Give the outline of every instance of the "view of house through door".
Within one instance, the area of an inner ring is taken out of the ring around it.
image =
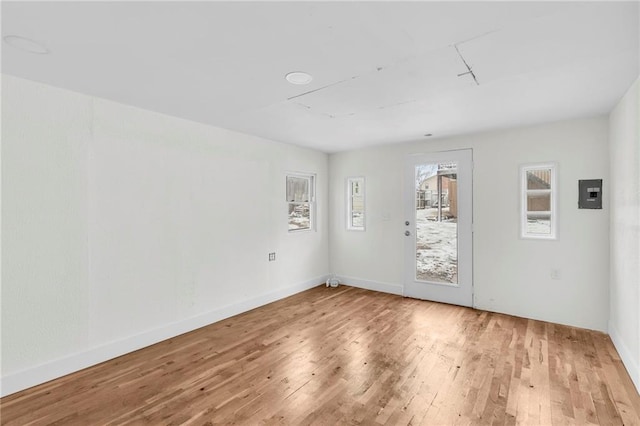
[[[472,150],[457,150],[425,154],[410,155],[407,160],[405,184],[405,273],[404,296],[466,306],[473,306],[472,265]]]

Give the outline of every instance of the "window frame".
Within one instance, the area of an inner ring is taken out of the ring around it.
[[[295,233],[316,232],[316,180],[317,178],[315,173],[299,172],[286,172],[285,177],[285,187],[286,217],[287,233]],[[289,178],[305,179],[308,181],[309,189],[309,201],[304,202],[302,201],[289,201],[287,197],[287,189]],[[289,205],[309,205],[309,228],[293,229],[289,228]]]
[[[356,231],[361,232],[366,230],[366,181],[364,176],[354,176],[346,178],[346,229],[349,231]],[[352,221],[353,217],[353,202],[352,183],[357,182],[361,184],[362,204],[362,226],[354,226]]]
[[[524,164],[520,166],[520,238],[524,239],[547,240],[557,240],[557,168],[557,163],[553,162],[545,162],[543,163],[536,163]],[[549,194],[550,198],[550,211],[548,211],[550,223],[550,234],[539,234],[528,232],[527,227],[528,219],[532,213],[546,213],[548,212],[530,211],[528,209],[528,194]],[[528,189],[528,185],[527,172],[536,170],[550,170],[550,189]]]

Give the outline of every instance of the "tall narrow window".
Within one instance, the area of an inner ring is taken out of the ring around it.
[[[347,229],[350,230],[365,231],[365,182],[364,177],[347,178]]]
[[[521,235],[523,238],[556,239],[556,165],[552,163],[521,166],[520,172],[521,178]]]
[[[297,174],[287,174],[286,179],[286,199],[288,206],[288,232],[310,230],[315,229],[315,176],[310,174]]]

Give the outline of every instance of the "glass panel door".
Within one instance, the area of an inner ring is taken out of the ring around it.
[[[416,280],[435,282],[446,284],[458,284],[457,209],[457,162],[446,163],[425,163],[415,165],[416,205],[415,213],[416,233]]]
[[[406,251],[405,258],[406,266],[404,292],[406,296],[467,306],[473,305],[472,273],[472,154],[471,150],[458,150],[426,154],[412,155],[407,158],[405,193],[405,221]]]

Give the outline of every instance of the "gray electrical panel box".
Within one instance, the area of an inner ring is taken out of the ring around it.
[[[602,179],[591,179],[589,180],[579,180],[579,194],[578,207],[581,209],[602,209]]]

